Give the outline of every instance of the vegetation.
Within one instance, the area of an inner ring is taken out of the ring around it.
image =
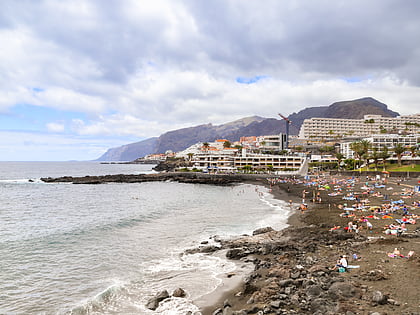
[[[335,151],[335,150],[334,146],[326,146],[328,145],[321,147],[320,146],[319,151],[322,153],[330,153]]]
[[[374,162],[375,167],[375,171],[379,170],[378,169],[379,160],[381,159],[380,153],[379,153],[377,148],[375,148],[377,147],[373,148],[371,154],[369,155],[369,159],[372,159]]]
[[[204,151],[208,151],[208,150],[210,146],[208,142],[204,142],[202,145],[202,147]]]
[[[411,165],[407,165],[405,166],[396,166],[392,168],[388,168],[388,170],[392,172],[392,171],[399,172],[420,172],[420,165],[414,165],[414,167]]]
[[[371,146],[371,142],[367,140],[359,140],[361,141],[357,141],[350,144],[350,149],[354,151],[358,160],[362,161],[365,160],[367,166],[368,164],[368,153]]]
[[[340,166],[342,162],[345,157],[343,154],[338,152],[338,153],[335,154],[335,156],[337,159],[337,168],[340,168]]]
[[[393,150],[397,156],[398,161],[398,165],[401,166],[402,166],[401,160],[402,156],[402,155],[405,151],[406,150],[403,144],[399,143],[397,143],[393,148]]]
[[[228,140],[224,142],[223,147],[226,148],[231,148],[231,144],[232,145],[230,141],[228,141]]]

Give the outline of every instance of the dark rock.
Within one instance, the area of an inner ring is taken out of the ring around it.
[[[278,300],[276,301],[272,301],[270,304],[271,307],[276,309],[280,308],[280,307],[282,304],[282,302]]]
[[[223,304],[223,306],[224,308],[229,307],[231,307],[232,306],[228,299],[226,299]]]
[[[221,314],[226,315],[233,315],[233,311],[232,311],[231,307],[227,306],[229,307],[225,307],[223,310],[223,313]]]
[[[245,250],[241,249],[235,248],[233,249],[231,249],[226,252],[226,257],[229,259],[239,259],[248,255],[249,254],[243,251]]]
[[[157,295],[150,299],[149,300],[146,305],[147,308],[151,310],[156,310],[158,307],[160,302],[170,297],[168,291],[165,290],[160,292]]]
[[[328,290],[328,293],[330,297],[334,300],[343,299],[347,299],[355,296],[357,292],[356,288],[351,284],[347,282],[336,282],[332,284]]]
[[[322,298],[320,298],[313,300],[310,304],[310,308],[312,312],[312,314],[324,314],[330,311],[333,311],[336,305],[334,304],[330,301],[326,299]]]
[[[382,305],[387,303],[387,296],[385,295],[380,291],[374,291],[372,295],[372,301],[375,303]]]
[[[294,279],[295,279],[299,278],[300,274],[299,270],[298,272],[295,272],[291,274],[291,278]]]
[[[251,234],[256,235],[262,234],[266,233],[274,231],[275,230],[271,227],[263,227],[265,228],[260,228],[252,232],[254,233]]]
[[[311,297],[315,297],[319,296],[322,292],[322,290],[320,286],[316,285],[312,285],[306,288],[306,294]]]
[[[291,279],[287,279],[283,280],[280,280],[278,284],[279,284],[280,287],[286,287],[292,284],[293,284],[293,280]]]
[[[209,245],[210,246],[200,247],[200,252],[203,253],[211,253],[216,251],[220,249],[220,247],[219,246]]]
[[[174,290],[172,296],[175,297],[184,297],[186,296],[186,292],[181,288],[178,288]]]
[[[220,308],[216,309],[212,314],[213,315],[222,315],[223,314],[223,310]]]

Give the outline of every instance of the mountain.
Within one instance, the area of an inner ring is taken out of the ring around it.
[[[215,126],[211,124],[205,124],[193,127],[185,128],[167,132],[158,137],[148,139],[138,142],[129,144],[119,147],[110,149],[97,160],[100,161],[131,161],[151,153],[163,153],[169,150],[175,151],[180,151],[198,142],[210,142],[221,138],[236,142],[241,136],[256,136],[277,134],[281,132],[285,134],[285,122],[280,119],[257,117],[259,116],[251,116],[224,124]],[[387,105],[380,102],[370,97],[366,97],[357,100],[336,102],[328,106],[321,106],[306,108],[296,113],[291,114],[288,118],[291,120],[290,130],[290,134],[294,135],[298,134],[300,127],[305,119],[315,117],[359,119],[368,114],[372,114],[381,115],[387,117],[395,117],[400,115],[396,112],[392,111],[388,109]]]
[[[215,126],[211,124],[206,124],[193,127],[185,128],[167,132],[156,138],[152,138],[115,148],[111,148],[97,160],[100,161],[131,161],[140,157],[153,153],[163,153],[169,150],[175,151],[180,151],[198,142],[210,142],[220,138],[224,138],[233,141],[237,141],[241,136],[252,135],[277,134],[286,130],[277,119],[269,119],[256,116],[251,116],[224,124]]]
[[[291,114],[288,118],[292,121],[292,125],[296,126],[299,129],[305,119],[308,119],[313,117],[330,118],[336,118],[359,119],[363,118],[364,115],[371,114],[380,115],[386,117],[395,117],[399,116],[399,113],[389,110],[386,104],[380,102],[370,97],[363,98],[349,101],[336,102],[328,106],[320,106],[307,108],[296,113]],[[299,132],[295,133],[291,132],[291,134],[296,134]]]
[[[151,153],[156,152],[157,137],[152,137],[154,138],[149,138],[145,140],[129,144],[114,148],[108,149],[106,153],[104,153],[101,157],[96,160],[99,161],[132,161],[140,157],[142,157]]]

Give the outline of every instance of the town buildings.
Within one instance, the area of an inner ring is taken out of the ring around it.
[[[385,117],[378,115],[365,115],[363,119],[320,118],[315,118],[305,119],[301,127],[299,134],[299,138],[304,139],[331,139],[333,138],[338,139],[350,137],[367,137],[373,134],[378,134],[391,132],[395,133],[420,134],[420,114],[416,114],[414,115],[410,115],[395,117]]]
[[[385,148],[391,153],[396,144],[402,144],[407,150],[407,154],[410,155],[410,148],[416,146],[419,142],[420,135],[410,134],[411,135],[393,134],[376,134],[362,139],[369,141],[370,145],[370,153],[376,148],[379,152]],[[343,142],[339,144],[340,148],[339,151],[347,158],[354,158],[354,153],[351,149],[351,142]]]

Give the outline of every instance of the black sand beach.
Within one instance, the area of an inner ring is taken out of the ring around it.
[[[298,209],[289,219],[290,227],[280,232],[274,231],[246,237],[222,245],[230,249],[231,258],[254,262],[254,271],[232,290],[222,295],[214,305],[202,309],[202,314],[391,314],[420,314],[420,306],[418,295],[420,288],[420,238],[420,234],[416,224],[410,225],[401,237],[383,234],[384,226],[396,223],[394,219],[403,217],[401,211],[392,214],[390,218],[371,219],[373,226],[372,230],[367,229],[364,222],[359,222],[359,233],[344,231],[349,221],[357,221],[371,212],[358,210],[355,217],[345,218],[339,215],[344,212],[338,205],[354,203],[342,199],[348,190],[369,201],[369,207],[386,203],[383,196],[387,195],[394,200],[404,198],[404,203],[409,204],[420,199],[419,193],[408,197],[408,193],[418,180],[400,182],[395,179],[388,179],[384,188],[378,188],[374,190],[378,197],[363,194],[361,187],[366,186],[366,177],[356,178],[352,187],[343,188],[341,195],[329,196],[333,189],[332,181],[346,178],[335,177],[322,179],[331,184],[331,190],[317,189],[306,186],[302,183],[277,183],[273,185],[266,181],[265,185],[270,186],[275,197],[284,200],[292,200],[296,203],[301,203],[303,189],[308,192],[305,202],[308,204],[308,210],[302,213]],[[349,264],[360,267],[341,273],[331,270],[340,255],[347,255]],[[414,254],[411,258],[392,258],[387,255],[397,247],[404,256],[413,250]],[[410,207],[410,213],[415,216],[420,214],[420,207]],[[309,199],[319,193],[322,203],[315,203]],[[329,231],[335,226],[341,226],[338,230]],[[370,180],[367,185],[374,185],[375,180]],[[357,260],[352,258],[354,254],[358,256]]]
[[[65,181],[83,184],[98,184],[112,181],[123,182],[135,182],[161,180],[172,180],[195,183],[226,185],[242,182],[268,186],[276,199],[294,202],[294,213],[289,219],[289,227],[279,232],[268,228],[257,231],[251,236],[242,236],[234,240],[220,240],[221,249],[229,259],[234,259],[240,264],[253,264],[253,270],[243,280],[241,273],[225,275],[224,284],[214,293],[202,299],[199,304],[203,315],[250,314],[420,314],[418,295],[420,291],[420,230],[417,224],[405,224],[406,231],[400,236],[384,234],[384,226],[397,225],[396,219],[407,218],[417,218],[420,214],[419,193],[413,194],[413,186],[417,184],[417,179],[402,181],[398,178],[382,178],[378,181],[376,177],[322,176],[310,179],[309,184],[302,179],[290,180],[264,176],[186,174],[167,173],[150,176],[125,176],[46,179],[46,181]],[[332,269],[341,255],[346,255],[350,265],[359,267],[342,272]],[[346,232],[349,222],[358,223],[357,231]],[[393,201],[401,201],[396,209],[384,214],[384,209],[394,206]],[[213,255],[217,248],[198,248]],[[404,257],[389,255],[397,248]],[[303,202],[308,209],[302,211],[296,206]],[[372,229],[368,229],[366,220],[372,223]],[[409,252],[414,254],[407,258]]]

